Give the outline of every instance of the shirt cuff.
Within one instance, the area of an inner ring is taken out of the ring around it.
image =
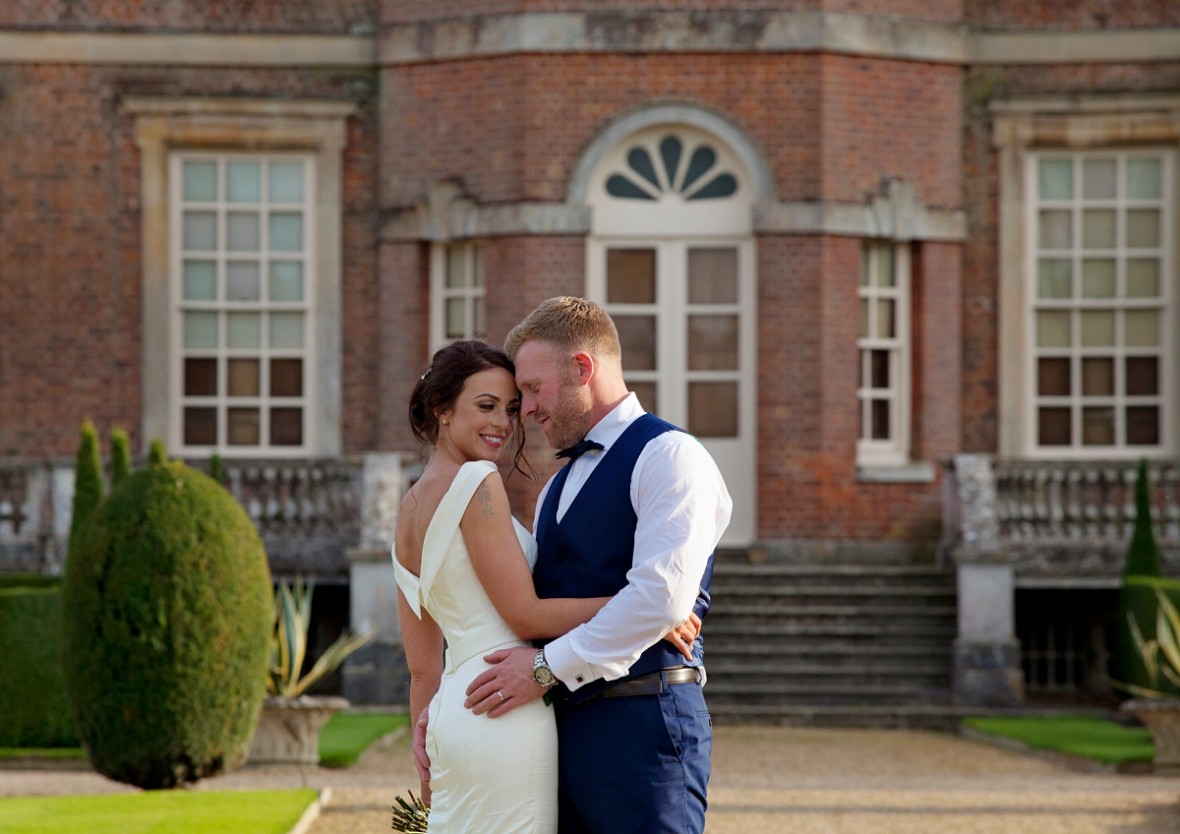
[[[570,646],[569,636],[567,635],[548,643],[544,649],[546,663],[557,679],[566,686],[568,690],[574,691],[596,679],[597,675],[591,667],[575,655]]]

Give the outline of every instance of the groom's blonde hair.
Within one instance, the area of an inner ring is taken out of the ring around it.
[[[572,351],[586,351],[597,359],[621,363],[621,348],[617,330],[611,317],[598,305],[584,298],[561,296],[544,301],[510,331],[505,341],[505,351],[512,360],[525,341],[542,340]]]

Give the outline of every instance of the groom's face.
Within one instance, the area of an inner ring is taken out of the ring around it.
[[[547,342],[532,340],[521,345],[515,357],[516,381],[521,393],[521,410],[523,415],[533,418],[552,447],[558,449],[572,445],[584,437],[589,427],[590,405],[587,392],[580,382],[577,363],[565,349]]]

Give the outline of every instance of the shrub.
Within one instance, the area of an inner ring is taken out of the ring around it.
[[[62,607],[59,581],[39,578],[26,586],[10,583],[0,586],[0,656],[3,660],[3,671],[0,675],[0,747],[45,747],[76,746],[78,741],[73,722],[70,704],[65,692],[62,662]]]
[[[92,422],[86,419],[82,425],[80,432],[80,441],[76,456],[75,473],[75,486],[72,506],[71,523],[69,535],[68,550],[72,550],[80,537],[82,528],[92,511],[101,501],[104,493],[102,466],[99,450],[99,442],[97,432]]]
[[[95,511],[84,539],[70,555],[63,591],[66,618],[66,678],[81,738],[96,769],[110,778],[147,788],[169,787],[213,774],[242,762],[264,696],[271,620],[271,586],[264,549],[252,522],[232,496],[208,477],[180,463],[159,462],[127,477]]]
[[[111,467],[110,474],[112,489],[116,486],[130,474],[132,470],[129,438],[125,430],[116,428],[111,433],[110,439],[111,453]]]
[[[1114,650],[1111,661],[1111,671],[1115,680],[1121,684],[1144,687],[1151,685],[1131,627],[1133,620],[1143,634],[1154,635],[1158,604],[1154,592],[1145,588],[1139,579],[1159,579],[1162,575],[1162,565],[1153,529],[1150,492],[1146,460],[1140,460],[1135,490],[1135,521],[1120,589],[1118,612],[1114,628]]]

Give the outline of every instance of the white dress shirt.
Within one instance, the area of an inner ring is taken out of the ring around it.
[[[591,621],[546,645],[546,661],[556,677],[573,691],[598,678],[609,680],[623,677],[642,652],[663,638],[671,628],[685,620],[692,610],[708,560],[730,520],[732,501],[716,464],[698,440],[682,431],[668,431],[651,440],[639,454],[630,482],[630,498],[637,517],[633,560],[626,584]],[[559,499],[557,518],[559,522],[601,459],[631,423],[645,413],[633,393],[588,431],[587,438],[603,444],[603,451],[591,450],[574,461]],[[538,517],[553,479],[541,491],[536,506]]]

